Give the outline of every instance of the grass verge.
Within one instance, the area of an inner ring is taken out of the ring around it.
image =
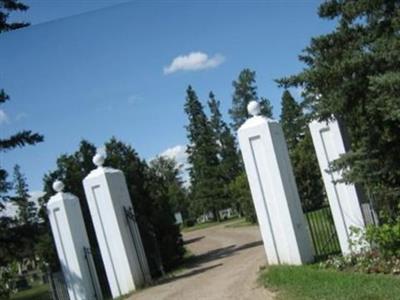
[[[226,228],[237,228],[250,226],[254,226],[257,225],[248,221],[244,218],[240,218],[236,220],[237,221],[225,225]]]
[[[27,290],[22,291],[12,295],[11,299],[14,300],[50,300],[49,286],[47,285],[40,285],[31,288]]]
[[[390,275],[370,274],[353,273],[319,269],[315,266],[269,266],[264,272],[260,274],[260,280],[266,288],[277,291],[277,299],[294,300],[346,300],[389,300],[400,299],[400,279]]]
[[[211,227],[216,226],[223,224],[229,225],[230,223],[237,222],[238,220],[238,218],[231,218],[233,219],[224,220],[220,222],[216,221],[207,222],[203,223],[197,224],[191,227],[186,227],[182,228],[181,232],[190,232]]]

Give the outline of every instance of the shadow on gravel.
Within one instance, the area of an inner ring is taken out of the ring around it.
[[[158,281],[157,284],[166,284],[176,280],[178,280],[189,277],[197,275],[201,273],[203,273],[212,269],[219,267],[223,265],[222,263],[219,263],[214,265],[206,267],[195,269],[191,271],[186,273],[186,272],[180,275],[176,275],[171,277],[166,277]]]
[[[185,240],[184,241],[184,245],[185,245],[197,242],[203,239],[204,239],[205,236],[199,236],[201,237],[196,237],[191,239]]]
[[[160,279],[156,284],[163,284],[167,283],[184,278],[190,277],[210,270],[223,265],[222,263],[215,264],[207,267],[200,267],[204,264],[211,262],[215,260],[220,259],[231,256],[240,251],[248,249],[262,245],[262,240],[241,245],[238,247],[234,244],[229,246],[212,250],[200,255],[194,256],[189,257],[183,265],[187,270],[181,274],[177,275]],[[185,242],[190,243],[195,242],[200,239],[205,238],[203,237],[192,239]]]

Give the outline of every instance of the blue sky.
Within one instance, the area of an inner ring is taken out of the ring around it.
[[[101,147],[112,135],[131,144],[143,158],[149,159],[165,151],[181,160],[184,156],[182,152],[187,141],[184,127],[187,123],[183,108],[186,86],[192,85],[204,104],[211,89],[221,103],[221,108],[228,121],[227,111],[231,104],[232,82],[243,68],[247,67],[257,71],[258,94],[270,99],[274,107],[274,116],[279,117],[281,90],[275,85],[274,79],[300,71],[303,67],[297,57],[312,37],[332,30],[334,23],[318,19],[317,8],[320,1],[93,1],[26,1],[33,7],[21,17],[31,21],[34,26],[0,35],[0,85],[11,96],[11,100],[0,108],[0,136],[7,136],[19,130],[31,129],[45,135],[45,143],[0,154],[0,164],[10,171],[17,162],[27,177],[31,190],[42,190],[42,175],[55,168],[56,158],[61,154],[75,151],[81,139],[85,138]]]

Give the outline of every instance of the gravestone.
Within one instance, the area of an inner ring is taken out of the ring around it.
[[[281,126],[279,122],[260,116],[260,108],[259,103],[253,101],[248,104],[248,113],[254,117],[249,118],[238,130],[239,142],[252,195],[266,254],[269,264],[292,264],[297,265],[313,261],[314,253],[310,236],[303,213],[289,157],[286,143]]]
[[[151,282],[151,278],[147,260],[138,227],[136,221],[136,217],[132,207],[124,174],[119,170],[107,167],[103,167],[104,158],[101,154],[96,154],[93,161],[97,168],[91,172],[83,181],[84,188],[104,265],[113,298],[127,294],[146,284]]]
[[[365,229],[365,224],[360,203],[360,198],[356,188],[353,184],[348,184],[341,182],[336,182],[342,178],[340,172],[330,170],[330,163],[337,159],[346,152],[345,144],[342,135],[341,129],[337,120],[333,120],[326,122],[312,121],[309,125],[315,150],[322,175],[335,226],[337,232],[342,253],[345,255],[351,253],[350,244],[351,234],[350,227]],[[352,249],[357,251],[357,248]]]
[[[59,181],[55,181],[53,187],[57,194],[51,197],[47,205],[47,211],[59,259],[70,299],[73,300],[93,300],[91,299],[103,300],[102,295],[98,279],[93,260],[90,254],[90,246],[78,198],[72,194],[63,192],[64,184]]]

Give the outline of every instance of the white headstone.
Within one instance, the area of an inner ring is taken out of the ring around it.
[[[113,297],[119,297],[131,292],[147,283],[151,283],[151,278],[148,264],[128,191],[124,174],[119,170],[103,167],[104,157],[97,153],[92,162],[98,167],[90,173],[83,181],[84,188],[103,261],[107,277]]]
[[[365,225],[359,198],[356,188],[353,184],[348,184],[336,182],[342,178],[340,172],[330,172],[330,163],[337,159],[346,152],[345,146],[339,124],[336,120],[326,122],[322,122],[314,121],[309,124],[313,142],[323,179],[334,222],[337,232],[342,253],[345,255],[350,253],[350,227],[354,227],[364,229]]]
[[[53,187],[58,193],[51,197],[47,205],[47,210],[54,239],[56,246],[57,252],[69,294],[70,300],[82,300],[103,299],[98,279],[93,260],[90,254],[90,246],[78,198],[72,194],[63,192],[64,184],[60,181],[55,181]]]
[[[261,110],[257,102],[253,101],[248,104],[248,111],[253,117],[247,120],[238,130],[239,142],[254,203],[266,254],[269,264],[292,264],[297,265],[313,261],[314,253],[308,228],[303,214],[299,197],[282,129],[279,123],[259,115]]]

